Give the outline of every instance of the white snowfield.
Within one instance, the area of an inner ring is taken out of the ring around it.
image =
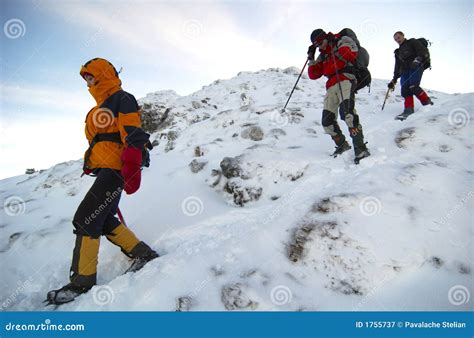
[[[181,97],[171,90],[149,94],[139,102],[160,112],[171,107],[161,129],[151,136],[160,142],[151,152],[151,167],[143,170],[142,185],[136,195],[122,195],[120,207],[129,226],[161,255],[138,272],[122,275],[131,262],[103,236],[101,245],[98,272],[98,285],[72,303],[61,306],[58,310],[259,311],[473,310],[473,213],[474,208],[473,111],[474,94],[450,94],[428,91],[436,105],[423,107],[416,101],[416,113],[402,123],[393,118],[404,109],[398,86],[381,112],[387,80],[373,80],[370,94],[366,87],[357,95],[356,106],[372,156],[354,165],[352,149],[338,158],[329,157],[335,147],[320,125],[325,80],[312,81],[303,76],[284,114],[281,110],[299,73],[297,68],[263,70],[255,73],[243,72],[229,80],[219,80],[189,96]],[[74,240],[71,217],[93,181],[89,176],[80,179],[82,160],[59,164],[41,172],[1,180],[0,259],[1,268],[0,303],[2,310],[50,310],[42,304],[47,292],[67,284]],[[221,170],[220,163],[225,157],[231,169]],[[340,127],[348,138],[347,126],[340,120]]]

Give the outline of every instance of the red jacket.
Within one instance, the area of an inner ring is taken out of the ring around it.
[[[341,72],[340,71],[344,68],[351,65],[351,63],[355,63],[358,51],[356,43],[347,36],[341,37],[336,34],[335,37],[338,39],[336,45],[328,45],[326,50],[322,51],[315,61],[310,61],[308,69],[308,75],[310,79],[315,80],[324,75],[329,78],[326,83],[326,90],[338,82],[336,74],[336,69],[338,72],[339,81],[348,80],[352,80],[355,78],[353,74]]]

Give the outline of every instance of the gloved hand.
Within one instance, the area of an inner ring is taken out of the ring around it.
[[[308,54],[308,60],[314,60],[315,58],[316,46],[313,44],[309,46],[308,49],[307,56]]]
[[[411,65],[411,69],[415,69],[419,67],[421,65],[422,61],[420,57],[416,57],[412,63]]]
[[[90,175],[93,171],[92,169],[84,168],[83,170],[83,174],[80,176],[85,175]]]
[[[121,173],[124,179],[124,189],[127,194],[133,194],[139,189],[141,181],[141,171],[142,153],[140,149],[130,146],[125,149],[122,154],[121,158],[122,162],[122,166]]]
[[[397,79],[393,79],[388,83],[387,87],[392,90],[394,90],[397,82]]]

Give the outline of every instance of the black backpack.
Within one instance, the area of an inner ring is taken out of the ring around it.
[[[355,92],[369,85],[369,90],[370,92],[371,75],[368,69],[369,61],[370,57],[368,52],[365,48],[361,46],[359,41],[355,33],[352,29],[348,28],[344,28],[338,33],[341,37],[346,36],[352,39],[356,44],[358,48],[358,53],[356,61],[357,62],[353,65],[354,69],[354,74],[356,78],[357,82]]]
[[[425,48],[426,50],[426,55],[423,64],[424,70],[425,70],[429,68],[431,69],[431,61],[430,57],[429,48],[431,46],[431,42],[428,40],[422,37],[423,38],[417,38],[416,40],[420,42]]]

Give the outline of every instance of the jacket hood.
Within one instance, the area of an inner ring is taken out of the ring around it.
[[[99,105],[111,95],[121,89],[121,81],[115,68],[109,61],[101,58],[94,58],[86,63],[81,67],[80,74],[83,78],[86,73],[93,75],[96,80],[94,85],[89,88],[89,91]]]

